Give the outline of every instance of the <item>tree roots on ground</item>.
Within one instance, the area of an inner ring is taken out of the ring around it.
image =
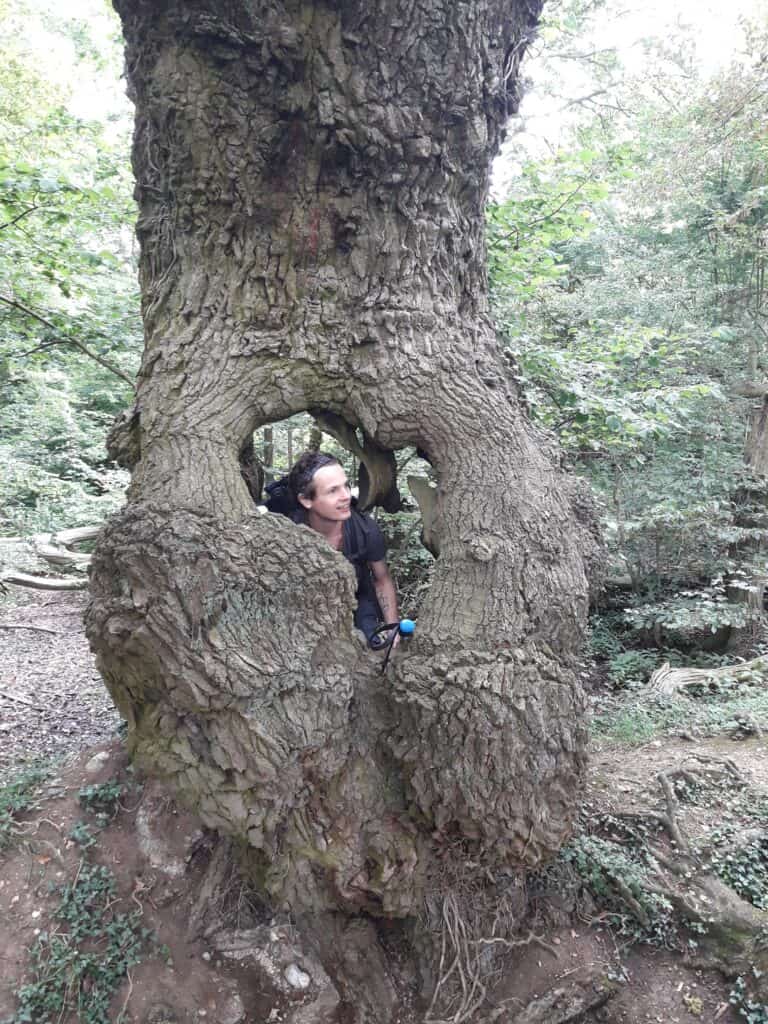
[[[610,917],[621,922],[622,931],[636,939],[660,943],[682,951],[699,966],[717,968],[729,977],[748,976],[755,979],[755,995],[763,1001],[768,997],[768,987],[762,978],[768,966],[768,957],[763,940],[768,924],[768,913],[746,901],[718,874],[712,847],[688,837],[681,821],[681,800],[693,799],[709,788],[743,789],[747,783],[731,759],[692,755],[685,764],[655,776],[661,797],[659,809],[610,815],[609,840],[602,840],[594,833],[581,837],[580,858],[572,861],[599,903],[608,906]],[[729,855],[740,848],[736,836],[729,847]]]

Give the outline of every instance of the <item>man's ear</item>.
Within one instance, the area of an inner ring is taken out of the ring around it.
[[[303,495],[298,495],[298,501],[301,506],[307,510],[310,510],[312,506],[312,501]]]

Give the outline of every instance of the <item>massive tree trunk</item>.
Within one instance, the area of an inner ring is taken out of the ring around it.
[[[88,631],[105,680],[128,722],[130,747],[144,769],[164,775],[211,826],[247,841],[270,897],[295,908],[364,910],[389,916],[413,913],[452,857],[477,868],[536,864],[557,849],[571,828],[584,762],[582,695],[573,671],[585,619],[587,587],[580,546],[586,537],[561,476],[519,407],[512,369],[502,361],[487,313],[483,216],[490,162],[515,95],[518,64],[538,12],[538,0],[116,0],[127,40],[127,75],[137,111],[134,150],[146,344],[135,411],[112,440],[124,459],[135,462],[127,507],[109,523],[94,557]],[[414,444],[427,453],[440,481],[430,529],[441,551],[415,639],[383,676],[352,630],[353,570],[318,535],[276,516],[256,514],[237,460],[254,429],[307,409],[341,418],[385,452]]]

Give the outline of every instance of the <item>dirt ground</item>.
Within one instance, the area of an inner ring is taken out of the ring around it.
[[[19,985],[35,980],[28,951],[43,930],[54,931],[53,912],[59,901],[55,887],[75,878],[84,861],[82,848],[69,837],[76,822],[90,819],[77,799],[81,787],[117,780],[126,785],[126,803],[113,822],[98,833],[98,844],[90,858],[113,871],[121,897],[120,910],[140,912],[141,926],[154,929],[158,940],[148,948],[151,954],[134,969],[113,998],[108,1019],[188,1021],[206,1018],[226,1024],[246,1019],[237,1000],[237,984],[204,958],[205,946],[186,939],[191,898],[201,874],[192,852],[202,836],[198,823],[189,815],[170,809],[166,796],[147,784],[137,801],[125,772],[127,762],[119,741],[92,748],[43,785],[37,810],[26,816],[19,838],[0,866],[0,962],[3,966],[0,987],[0,1020],[14,1015]],[[161,822],[162,835],[154,835],[154,822]]]
[[[94,667],[79,623],[84,599],[78,595],[29,595],[0,607],[0,657],[4,666],[0,691],[0,783],[37,758],[59,758],[58,769],[37,787],[33,807],[19,816],[13,843],[0,854],[0,1021],[15,1021],[21,987],[39,982],[43,970],[30,953],[41,934],[55,936],[63,926],[55,914],[61,900],[61,885],[82,879],[92,864],[108,866],[118,882],[108,913],[129,912],[155,937],[146,940],[142,962],[131,967],[112,997],[106,1016],[94,1018],[129,1024],[312,1024],[379,1020],[334,997],[328,977],[309,954],[291,945],[291,921],[271,917],[234,876],[227,882],[226,906],[218,906],[232,928],[261,941],[261,952],[237,958],[236,941],[205,931],[206,882],[211,872],[212,842],[192,815],[176,807],[158,783],[135,779],[116,731],[119,721]],[[477,1020],[509,1021],[532,998],[586,970],[607,981],[615,992],[602,1008],[571,1019],[619,1024],[675,1024],[694,1021],[734,1024],[743,1020],[727,1001],[733,984],[718,974],[697,969],[672,952],[622,944],[598,912],[577,915],[511,957],[491,993],[494,1005],[507,1007],[494,1015],[488,1007]],[[665,738],[632,750],[600,748],[592,757],[586,807],[642,810],[659,806],[658,771],[684,765],[697,757],[732,759],[757,794],[768,793],[768,748],[762,738],[740,742],[717,738],[686,743]],[[120,788],[118,799],[101,819],[78,794],[103,784]],[[416,991],[400,1003],[412,1007],[380,1019],[405,1024],[425,1018]],[[694,835],[722,814],[722,808],[691,808],[685,823]],[[84,1019],[61,1009],[55,1024]],[[83,834],[96,837],[93,846],[82,842]]]

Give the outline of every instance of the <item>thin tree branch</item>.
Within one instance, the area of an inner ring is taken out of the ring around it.
[[[7,624],[0,624],[0,629],[15,630],[31,630],[56,635],[61,635],[59,631],[45,627],[35,625],[23,624],[9,623]]]
[[[37,205],[33,205],[10,220],[0,225],[0,231],[13,225],[39,208]]]
[[[527,222],[520,226],[516,226],[510,231],[499,231],[499,237],[506,241],[512,241],[512,233],[516,236],[514,241],[515,247],[519,248],[521,236],[538,224],[544,223],[563,209],[572,198],[580,194],[586,186],[594,180],[591,176],[581,180],[573,190],[562,196],[558,205],[541,216]]]
[[[15,301],[0,295],[0,302],[12,307],[61,335],[62,337],[45,343],[45,348],[58,344],[71,345],[123,380],[135,391],[135,383],[127,374],[81,342],[59,330],[53,323],[32,310]],[[29,351],[34,353],[39,346]],[[23,353],[27,355],[31,353]]]
[[[25,698],[12,694],[8,693],[5,691],[0,691],[0,699],[6,699],[23,704],[37,710],[44,711],[49,709],[36,704]]]
[[[548,211],[544,215],[526,223],[522,230],[528,230],[538,224],[543,223],[550,218],[554,216],[564,208],[572,198],[580,194],[587,184],[594,180],[592,177],[587,177],[578,183],[574,189],[563,197],[561,202],[553,209]]]

